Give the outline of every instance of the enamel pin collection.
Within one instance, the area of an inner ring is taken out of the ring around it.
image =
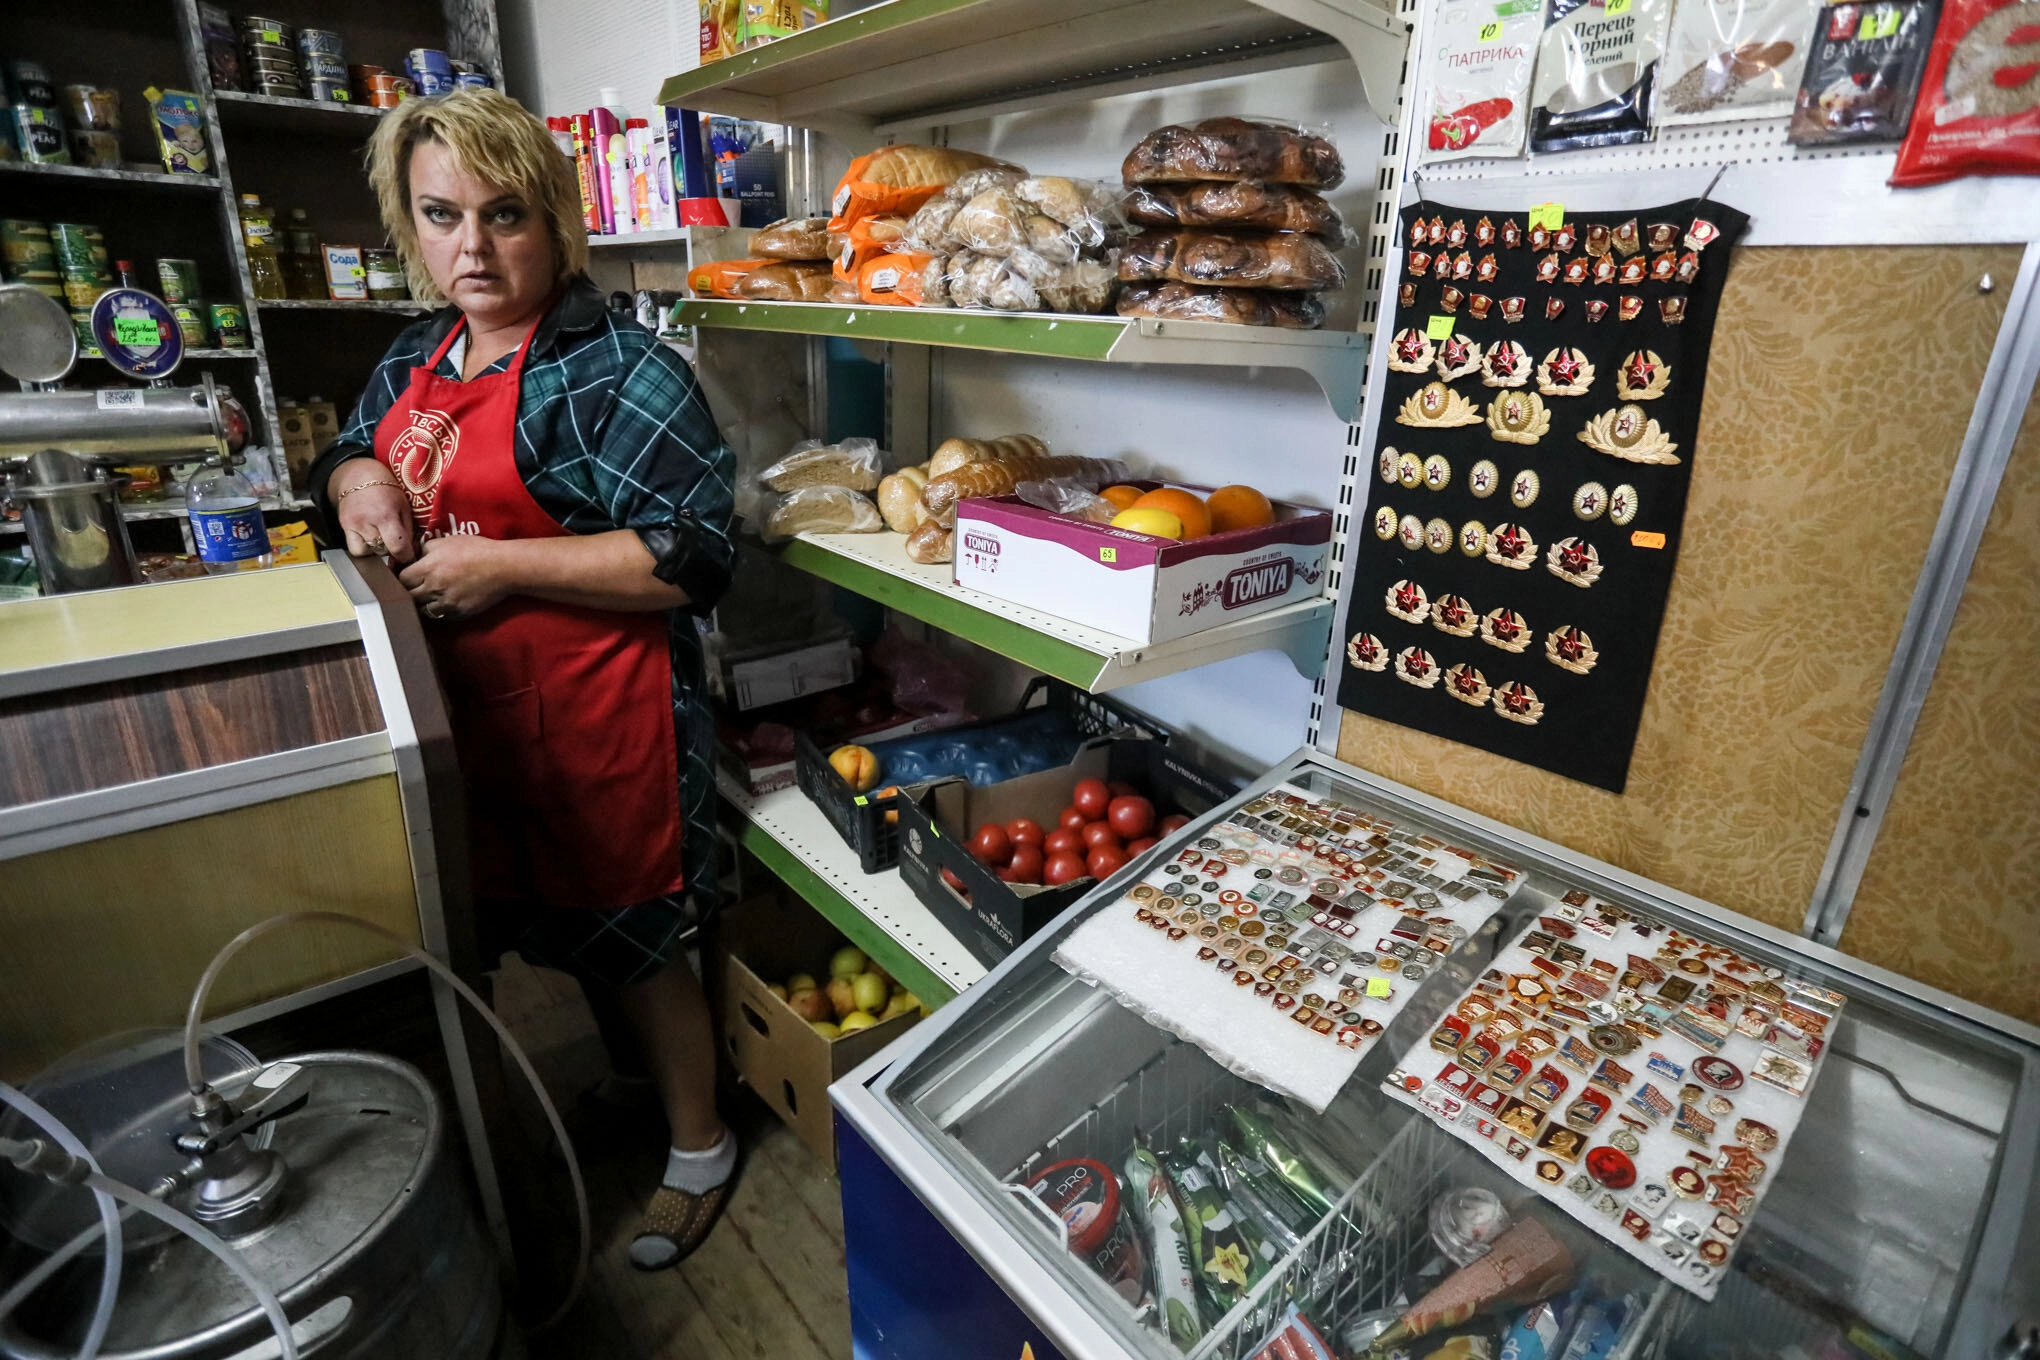
[[[1713,1296],[1800,1119],[1845,997],[1649,916],[1572,888],[1503,949],[1425,1038],[1404,1052],[1383,1089],[1419,1109],[1518,1181],[1645,1264],[1704,1298]],[[1568,624],[1550,633],[1548,646],[1593,655],[1583,632]]]
[[[1490,736],[1463,735],[1472,708],[1517,728],[1551,728],[1579,735],[1619,693],[1631,739],[1641,708],[1636,620],[1661,617],[1672,536],[1681,506],[1695,396],[1704,371],[1707,328],[1683,323],[1728,264],[1714,212],[1704,200],[1672,209],[1585,220],[1446,210],[1410,215],[1399,316],[1387,350],[1386,414],[1403,428],[1376,452],[1381,483],[1358,565],[1376,584],[1352,598],[1344,704],[1510,754],[1522,749],[1500,724]],[[1459,703],[1434,707],[1416,694],[1441,692]],[[1564,769],[1546,741],[1535,758]],[[1389,672],[1402,684],[1384,686],[1368,677]],[[1635,590],[1649,591],[1639,617]],[[1654,524],[1644,510],[1673,517]]]

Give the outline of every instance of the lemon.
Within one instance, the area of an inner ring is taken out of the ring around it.
[[[1112,526],[1147,535],[1180,541],[1184,532],[1183,522],[1176,515],[1152,507],[1137,507],[1121,511],[1111,521]]]

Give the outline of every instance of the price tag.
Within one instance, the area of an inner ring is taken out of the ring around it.
[[[1637,530],[1632,532],[1631,541],[1633,547],[1649,549],[1661,549],[1666,546],[1667,538],[1663,532]]]
[[[117,316],[112,320],[115,342],[125,347],[148,347],[160,343],[161,335],[156,321],[150,317]]]
[[[1502,35],[1504,27],[1500,20],[1483,23],[1478,32],[1478,41],[1482,43],[1491,43],[1499,40]]]
[[[1384,978],[1368,978],[1366,993],[1370,998],[1386,998],[1392,994],[1392,988],[1390,982]]]
[[[1116,563],[1116,547],[1105,546],[1098,549],[1100,561],[1106,563]]]
[[[1630,10],[1633,0],[1606,0],[1605,7],[1605,13],[1611,17],[1618,16]]]
[[[1447,315],[1431,315],[1428,320],[1426,331],[1427,338],[1433,340],[1449,339],[1453,332],[1454,319]]]
[[[1900,27],[1901,13],[1896,6],[1880,5],[1864,15],[1859,26],[1858,39],[1864,41],[1888,38],[1895,34]]]
[[[1529,226],[1535,228],[1540,226],[1550,230],[1556,230],[1563,225],[1564,213],[1562,204],[1555,202],[1548,202],[1531,207],[1529,214]],[[1611,4],[1617,0],[1610,0]]]

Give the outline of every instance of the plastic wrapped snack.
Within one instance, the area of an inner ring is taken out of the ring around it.
[[[1044,308],[1059,313],[1094,315],[1109,312],[1118,284],[1116,261],[1084,258],[1062,265],[1055,265],[1029,276]]]
[[[931,520],[923,523],[908,535],[904,552],[914,562],[924,564],[946,563],[953,560],[954,529]]]
[[[898,214],[875,214],[858,220],[845,231],[828,233],[835,252],[832,257],[836,278],[856,280],[869,261],[887,253],[906,249],[904,238],[909,219]]]
[[[851,438],[832,445],[813,439],[801,441],[759,475],[759,482],[769,491],[784,493],[815,486],[840,486],[862,492],[872,491],[879,486],[883,470],[880,451],[875,441],[868,438]]]
[[[1117,299],[1117,313],[1122,316],[1199,321],[1208,321],[1314,330],[1324,323],[1324,307],[1313,294],[1280,292],[1242,288],[1211,288],[1176,282],[1145,282],[1124,285]]]
[[[966,203],[951,220],[947,235],[953,243],[983,254],[1005,257],[1026,244],[1028,236],[1022,222],[1033,213],[1010,189],[992,188],[981,192]]]
[[[754,256],[789,261],[824,260],[831,258],[831,247],[826,217],[781,219],[757,231],[750,240],[750,251]]]
[[[1127,184],[1211,181],[1252,181],[1331,189],[1343,182],[1344,170],[1338,151],[1328,138],[1293,124],[1221,116],[1189,125],[1169,125],[1151,132],[1135,146],[1122,163],[1122,177]]]
[[[796,301],[827,301],[832,281],[830,265],[825,261],[773,261],[745,272],[730,285],[730,296],[746,300]]]
[[[909,467],[888,475],[879,482],[876,494],[877,506],[889,530],[908,534],[920,526],[925,516],[920,503],[921,492],[929,479],[927,471],[920,467]]]
[[[1341,287],[1345,282],[1344,270],[1320,237],[1296,233],[1237,233],[1195,230],[1149,230],[1133,238],[1119,258],[1118,275],[1124,281],[1170,280],[1205,285],[1299,291],[1314,291]]]
[[[779,497],[767,513],[762,536],[769,542],[781,541],[805,532],[838,533],[866,533],[882,531],[884,522],[876,506],[862,494],[842,486],[808,486]]]
[[[829,293],[824,300],[838,304],[855,304],[862,301],[859,285],[855,280],[832,277]]]
[[[1019,181],[1012,190],[1021,201],[1067,230],[1079,250],[1092,250],[1103,246],[1121,219],[1117,195],[1110,187],[1091,180],[1080,180],[1057,176],[1038,176]]]
[[[950,305],[957,307],[1016,311],[1039,310],[1040,298],[1030,283],[1003,258],[964,250],[951,257],[945,279]]]
[[[1236,182],[1177,185],[1139,185],[1128,191],[1125,198],[1125,213],[1135,223],[1145,226],[1248,228],[1309,233],[1343,243],[1346,231],[1339,213],[1320,194],[1291,186]]]
[[[1017,483],[1014,494],[1026,503],[1053,513],[1100,524],[1109,523],[1118,512],[1116,507],[1080,481],[1059,477]]]
[[[969,199],[957,195],[954,186],[930,198],[908,219],[901,241],[907,248],[921,253],[946,254],[952,250],[950,231],[951,222]]]

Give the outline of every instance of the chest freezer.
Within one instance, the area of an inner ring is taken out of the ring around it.
[[[1431,1222],[1441,1197],[1473,1188],[1524,1199],[1482,1156],[1379,1088],[1401,1054],[1431,1031],[1473,975],[1567,890],[1578,887],[1847,994],[1802,1118],[1712,1300],[1705,1301],[1588,1233],[1566,1233],[1579,1276],[1572,1306],[1597,1305],[1607,1333],[1583,1354],[1630,1357],[1973,1357],[2013,1353],[2005,1339],[2040,1320],[2040,1031],[1304,749],[1170,840],[1179,845],[1284,783],[1521,867],[1525,879],[1498,913],[1498,930],[1472,936],[1409,1002],[1322,1115],[1274,1098],[1056,965],[1051,955],[1085,919],[1117,902],[1128,883],[1105,885],[930,1020],[832,1089],[840,1149],[854,1342],[861,1360],[928,1355],[1084,1360],[1296,1354],[1263,1347],[1297,1308],[1336,1355],[1354,1356],[1387,1317],[1449,1271]],[[1276,1117],[1329,1185],[1330,1210],[1248,1237],[1253,1281],[1171,1336],[1149,1258],[1143,1284],[1109,1284],[1099,1265],[1071,1250],[1071,1226],[1028,1187],[1047,1169],[1082,1159],[1122,1169],[1137,1140],[1188,1156],[1235,1105]]]

